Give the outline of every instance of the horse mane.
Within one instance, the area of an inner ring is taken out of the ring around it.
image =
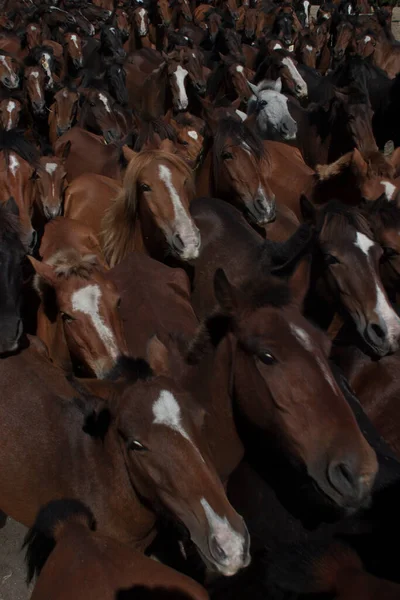
[[[337,200],[331,200],[325,205],[323,205],[318,214],[318,224],[317,228],[319,231],[324,227],[330,227],[333,219],[336,218],[336,222],[335,228],[342,229],[342,226],[348,225],[354,228],[358,231],[364,234],[371,239],[373,239],[373,233],[366,217],[358,207],[350,207]]]
[[[240,145],[244,143],[248,145],[257,162],[263,160],[268,161],[268,155],[261,138],[246,125],[243,121],[227,117],[222,119],[217,123],[217,127],[213,142],[213,171],[215,180],[217,180],[221,164],[221,156],[227,140],[230,137],[235,145]]]
[[[57,252],[46,262],[50,265],[54,267],[54,271],[57,277],[68,279],[73,276],[88,280],[93,271],[100,268],[98,257],[94,254],[87,254],[82,256],[75,248],[69,248],[68,249]]]
[[[123,188],[105,214],[102,223],[102,231],[101,235],[104,255],[111,266],[115,266],[130,252],[134,250],[134,233],[138,208],[138,201],[137,184],[142,170],[155,161],[165,161],[185,175],[190,183],[192,193],[194,193],[194,177],[191,169],[182,158],[177,155],[158,149],[145,150],[135,155],[128,164],[124,177]]]
[[[18,129],[14,129],[7,131],[3,129],[0,129],[0,151],[4,151],[7,156],[11,151],[16,153],[24,160],[33,166],[37,163],[39,156],[38,152],[34,145],[25,139],[23,130]]]
[[[138,135],[133,146],[134,151],[138,152],[141,151],[146,142],[153,141],[156,134],[162,140],[168,139],[176,143],[176,134],[174,128],[169,124],[165,122],[163,118],[154,118],[150,116],[145,116],[140,118]]]
[[[210,75],[207,81],[207,94],[213,97],[217,94],[223,81],[228,68],[228,67],[224,62],[220,62],[217,67]],[[232,58],[232,63],[235,62]]]
[[[365,208],[365,212],[368,218],[372,218],[372,226],[374,227],[377,225],[376,218],[380,220],[384,228],[398,228],[400,221],[400,208],[395,200],[389,201],[384,193],[379,198],[372,202],[366,202],[364,206]]]
[[[34,525],[28,532],[24,540],[23,547],[27,549],[25,559],[27,566],[27,582],[29,585],[35,576],[39,576],[48,558],[56,545],[56,541],[62,534],[65,527],[72,523],[82,525],[92,531],[96,529],[96,524],[94,516],[90,509],[79,500],[71,499],[65,499],[61,500],[54,500],[50,502],[41,509],[38,514]]]
[[[8,241],[16,236],[21,239],[21,228],[20,221],[17,215],[10,211],[7,206],[7,202],[5,203],[0,203],[0,240],[4,241]]]

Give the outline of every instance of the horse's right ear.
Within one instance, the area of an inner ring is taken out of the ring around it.
[[[70,140],[66,141],[61,142],[61,144],[57,144],[55,151],[56,156],[61,159],[65,161],[68,157],[70,153],[71,148],[71,144],[72,145]]]
[[[219,305],[223,311],[229,314],[233,313],[237,307],[237,302],[234,288],[229,281],[223,269],[219,268],[215,271],[214,280],[214,293],[217,301]]]
[[[158,376],[170,376],[170,363],[168,350],[166,346],[162,343],[155,334],[149,341],[147,345],[147,359],[150,366],[154,373]]]
[[[124,145],[122,149],[123,155],[126,161],[129,163],[138,153],[131,149],[129,146],[125,145]]]
[[[52,265],[50,265],[42,261],[42,262],[29,255],[27,257],[31,263],[37,275],[42,279],[48,284],[53,287],[56,283],[57,279],[57,276]]]
[[[250,89],[253,93],[253,94],[257,96],[259,89],[258,91],[258,86],[248,81],[247,82]]]
[[[311,224],[315,224],[317,214],[317,210],[315,206],[310,201],[305,194],[302,194],[300,198],[300,207],[302,218],[304,223]]]

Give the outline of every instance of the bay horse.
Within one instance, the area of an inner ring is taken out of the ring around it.
[[[125,173],[122,192],[113,200],[103,219],[102,244],[107,261],[113,266],[122,260],[128,252],[138,249],[153,256],[164,257],[167,249],[181,260],[189,261],[198,257],[201,244],[200,236],[189,213],[189,205],[194,192],[193,172],[183,159],[174,154],[169,141],[165,140],[159,149],[133,153]]]
[[[182,574],[138,552],[116,540],[98,533],[92,511],[79,500],[62,499],[51,502],[41,509],[32,528],[27,535],[25,540],[28,582],[36,575],[37,579],[32,596],[32,600],[43,600],[50,597],[54,600],[61,600],[73,597],[77,600],[84,600],[93,593],[104,600],[114,600],[124,594],[123,590],[134,595],[145,593],[154,594],[158,597],[172,597],[184,600],[208,600],[208,594],[198,583]],[[49,544],[55,545],[53,549],[49,549]]]
[[[34,182],[32,178],[34,174],[37,161],[37,152],[35,147],[27,141],[19,130],[0,131],[0,171],[1,175],[0,202],[7,202],[10,197],[13,197],[18,207],[20,223],[24,235],[30,251],[34,249],[37,239],[37,235],[32,224],[34,193],[33,192]]]
[[[2,457],[6,465],[0,480],[1,508],[8,515],[29,527],[33,526],[39,509],[51,500],[73,498],[91,506],[99,534],[108,536],[143,552],[155,538],[160,516],[166,512],[171,518],[185,525],[193,542],[209,565],[223,575],[232,575],[249,564],[249,537],[243,520],[231,507],[213,465],[202,430],[203,412],[191,396],[175,383],[169,371],[167,349],[155,338],[148,343],[147,359],[130,360],[126,366],[121,364],[115,382],[95,382],[102,399],[82,391],[76,401],[77,393],[60,374],[59,370],[30,348],[16,356],[0,362],[0,376],[10,389],[17,387],[14,403],[7,402],[8,392],[2,395],[1,418],[10,434],[2,447]],[[31,434],[17,443],[17,431],[23,421]],[[15,456],[17,445],[19,461],[9,460],[8,456]],[[17,501],[15,489],[21,491]]]
[[[43,69],[36,66],[32,66],[24,68],[24,86],[32,107],[33,114],[39,116],[44,116],[46,104],[45,95],[45,83],[46,75]]]
[[[35,198],[34,202],[47,220],[54,218],[60,215],[62,211],[64,194],[66,183],[65,179],[67,174],[64,167],[64,159],[53,156],[42,156],[40,159],[35,171],[35,184],[34,188]]]
[[[328,295],[338,311],[353,320],[361,340],[371,353],[381,357],[398,349],[400,336],[400,320],[390,304],[381,279],[379,265],[383,250],[376,242],[367,219],[358,208],[349,207],[335,200],[316,208],[304,196],[301,201],[304,220],[315,224],[320,250],[314,261],[314,270],[312,280],[316,289],[319,278],[323,277],[329,291],[322,292],[326,302]],[[311,301],[309,309],[314,317],[323,319],[323,310],[320,299]],[[330,304],[322,302],[329,313]]]
[[[53,146],[58,138],[71,128],[76,122],[78,114],[78,107],[79,95],[77,90],[64,87],[56,92],[54,95],[54,100],[49,109],[48,123],[49,127],[49,137],[50,141]]]
[[[26,241],[19,222],[19,210],[15,200],[11,198],[6,202],[0,202],[0,256],[2,267],[0,271],[0,287],[1,291],[0,298],[0,354],[3,355],[18,350],[23,330],[21,314],[23,269],[23,259],[26,253]]]
[[[198,195],[211,194],[216,197],[226,200],[241,210],[255,223],[261,225],[274,220],[275,216],[275,196],[268,183],[267,176],[269,169],[268,155],[260,138],[244,122],[231,118],[222,118],[213,125],[214,134],[207,154],[198,172],[196,185]]]
[[[2,50],[0,50],[0,81],[2,85],[6,88],[11,90],[18,88],[20,84],[20,80],[19,75],[20,67],[17,60],[13,56]]]
[[[22,103],[17,99],[11,98],[7,98],[0,101],[0,119],[2,127],[6,130],[9,131],[17,128],[19,123],[22,109]]]
[[[79,116],[79,126],[97,135],[102,135],[106,143],[114,142],[121,139],[122,135],[118,120],[114,110],[115,101],[108,92],[102,89],[89,88],[82,90],[80,97],[82,101],[82,105]]]
[[[106,267],[101,251],[99,241],[91,229],[76,221],[58,216],[46,225],[39,252],[42,260],[30,259],[36,273],[34,286],[41,299],[37,320],[37,335],[47,347],[50,359],[56,364],[69,371],[73,363],[77,364],[82,371],[103,379],[114,367],[119,357],[126,353],[126,347],[121,319],[118,312],[119,296],[114,286],[108,282],[105,276]]]

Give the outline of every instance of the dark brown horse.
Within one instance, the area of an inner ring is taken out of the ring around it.
[[[32,596],[32,600],[44,600],[50,597],[54,600],[62,600],[73,597],[77,600],[86,600],[92,593],[105,600],[114,600],[126,591],[135,595],[145,593],[161,598],[175,598],[183,600],[207,600],[208,595],[204,588],[189,578],[113,539],[97,533],[95,519],[92,513],[87,507],[77,500],[60,500],[51,502],[40,511],[34,526],[27,536],[25,543],[27,548],[28,580],[35,574],[39,577]],[[50,552],[47,543],[55,541],[55,548]]]

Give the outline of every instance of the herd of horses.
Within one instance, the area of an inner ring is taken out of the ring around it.
[[[400,573],[396,547],[400,529],[400,319],[397,312],[400,272],[400,48],[391,31],[392,7],[361,0],[336,0],[322,5],[312,19],[309,0],[159,0],[0,0],[0,419],[3,431],[0,447],[0,511],[29,528],[25,541],[28,581],[36,580],[31,600],[136,600],[152,598],[186,600],[292,599],[400,600]]]

